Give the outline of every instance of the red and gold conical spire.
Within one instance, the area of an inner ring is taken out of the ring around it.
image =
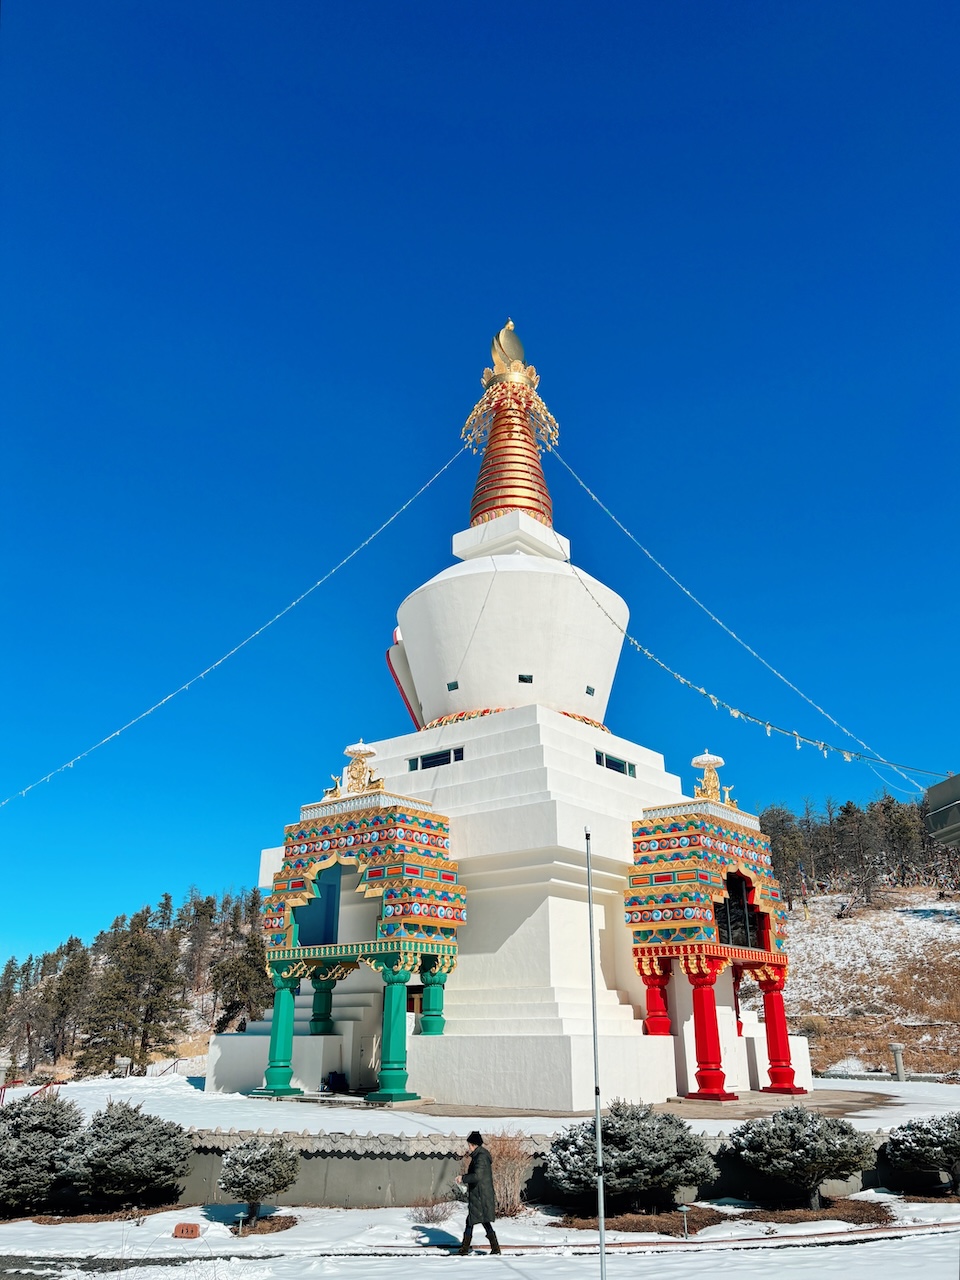
[[[510,319],[492,342],[493,369],[486,369],[481,380],[485,390],[463,428],[463,437],[476,450],[483,447],[483,458],[471,505],[471,526],[479,525],[511,511],[521,510],[548,527],[552,527],[552,503],[544,478],[540,455],[541,446],[549,448],[558,441],[558,425],[537,393],[539,378],[534,367],[525,365],[523,348]]]

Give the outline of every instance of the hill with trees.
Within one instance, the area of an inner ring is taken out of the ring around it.
[[[132,916],[120,916],[88,946],[73,936],[51,953],[7,960],[0,975],[0,1041],[12,1058],[11,1074],[97,1074],[114,1069],[116,1057],[129,1058],[134,1073],[195,1037],[203,1049],[210,1031],[234,1030],[245,1019],[259,1018],[272,1001],[260,928],[261,896],[258,890],[204,897],[192,889],[177,909],[167,893],[156,907],[144,906]]]

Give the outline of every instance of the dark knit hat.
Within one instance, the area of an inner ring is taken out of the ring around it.
[[[467,1137],[467,1141],[469,1145],[479,1146],[483,1144],[483,1140],[482,1136],[478,1131],[474,1130]]]

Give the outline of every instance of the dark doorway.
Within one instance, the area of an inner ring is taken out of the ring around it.
[[[749,901],[750,885],[746,878],[735,872],[726,877],[726,897],[714,905],[718,929],[718,939],[722,944],[756,949],[763,949],[763,924],[762,913]]]

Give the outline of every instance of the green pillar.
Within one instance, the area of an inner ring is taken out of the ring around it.
[[[334,1034],[334,1024],[332,1018],[332,996],[336,983],[335,979],[320,977],[311,978],[314,993],[313,998],[312,1016],[309,1026],[310,1034],[322,1036]]]
[[[375,965],[384,980],[381,1052],[381,1063],[377,1090],[367,1096],[367,1102],[389,1102],[415,1100],[419,1098],[417,1094],[407,1091],[406,1018],[406,990],[410,977],[410,970],[390,967],[389,960],[399,965],[400,956],[386,957],[386,963]]]
[[[436,963],[432,967],[428,967],[428,961],[424,961],[420,973],[423,989],[420,1029],[420,1035],[442,1035],[445,1027],[445,1019],[443,1015],[444,987],[448,975],[445,971],[441,971]]]
[[[274,970],[271,975],[275,990],[268,1063],[262,1088],[254,1091],[255,1096],[281,1097],[301,1094],[303,1090],[291,1086],[293,1034],[294,1030],[295,993],[299,979],[285,979]]]

